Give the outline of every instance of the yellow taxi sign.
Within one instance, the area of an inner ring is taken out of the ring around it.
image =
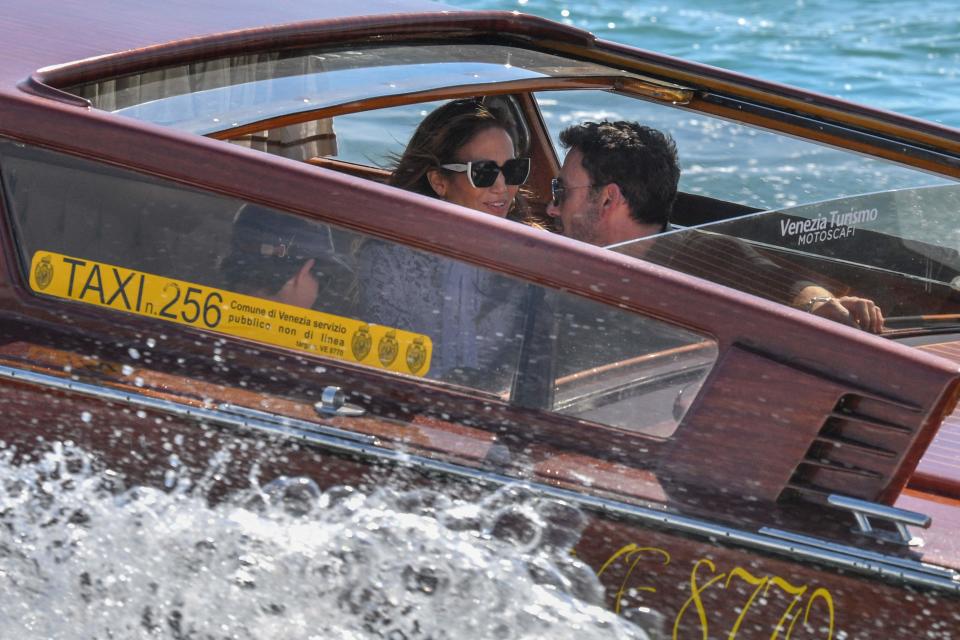
[[[407,374],[422,376],[429,371],[432,353],[432,341],[428,336],[334,315],[107,264],[45,251],[34,252],[30,273],[30,287],[35,292],[217,332],[233,336]]]

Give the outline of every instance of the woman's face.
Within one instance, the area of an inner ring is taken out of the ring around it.
[[[432,187],[442,199],[500,217],[505,217],[510,209],[519,187],[506,185],[502,172],[491,187],[484,188],[474,188],[465,172],[457,172],[433,171],[429,177]],[[493,127],[480,131],[461,147],[451,162],[462,163],[492,160],[499,165],[515,157],[513,143],[508,133],[500,128]]]

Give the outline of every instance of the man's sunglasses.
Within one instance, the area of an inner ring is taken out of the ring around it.
[[[442,164],[441,168],[457,172],[466,172],[470,183],[475,188],[486,188],[492,186],[496,181],[498,176],[502,171],[506,185],[514,186],[521,185],[527,180],[530,170],[530,158],[516,158],[505,161],[502,166],[491,160],[485,160],[460,163]]]
[[[593,188],[593,184],[570,187],[563,184],[562,179],[558,178],[553,178],[551,181],[551,196],[553,206],[558,207],[562,206],[567,191],[583,188]]]

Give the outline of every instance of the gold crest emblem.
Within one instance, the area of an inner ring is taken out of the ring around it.
[[[53,279],[53,268],[50,256],[44,256],[36,266],[34,273],[36,283],[39,289],[43,290],[47,288]]]
[[[411,373],[416,374],[424,365],[426,358],[427,351],[425,346],[423,337],[416,337],[413,341],[407,348],[405,356],[407,366]]]
[[[399,351],[399,345],[396,336],[396,330],[390,330],[381,338],[378,344],[378,357],[383,366],[388,367],[395,361]]]
[[[369,325],[364,324],[357,329],[353,334],[351,340],[351,349],[354,356],[358,361],[362,361],[370,352],[372,345],[372,338],[370,334]]]

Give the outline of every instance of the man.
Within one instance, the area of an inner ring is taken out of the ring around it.
[[[561,132],[560,142],[568,151],[559,175],[552,184],[553,200],[546,212],[559,220],[564,234],[575,239],[601,246],[608,246],[657,234],[667,230],[677,194],[680,171],[675,144],[669,135],[636,122],[610,121],[576,124]],[[704,260],[674,254],[668,262],[677,269],[723,283],[722,271],[733,272],[732,264],[748,275],[737,283],[741,289],[743,281],[761,274],[768,282],[783,283],[781,295],[772,297],[820,316],[879,333],[883,327],[883,313],[872,300],[851,296],[834,297],[826,288],[809,281],[799,281],[787,270],[762,256],[746,243],[730,238],[700,236],[698,245],[714,244],[713,258],[726,258],[715,262],[716,272],[704,266]]]
[[[339,254],[334,243],[333,232],[327,225],[311,222],[293,215],[248,203],[241,206],[234,220],[229,253],[221,261],[220,270],[224,285],[232,291],[309,309],[322,300],[324,311],[346,315],[349,309],[348,292],[354,278],[352,267],[347,262],[347,256]]]

